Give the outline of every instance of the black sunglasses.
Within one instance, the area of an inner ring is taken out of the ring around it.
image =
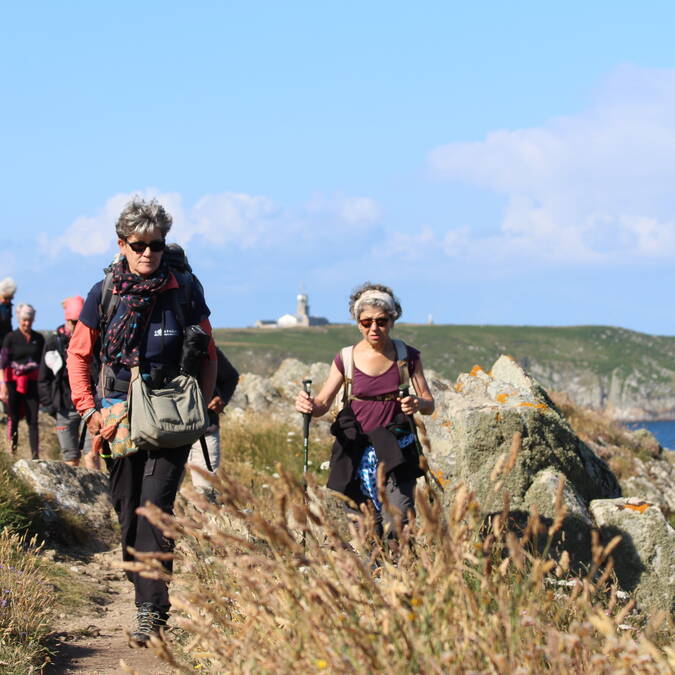
[[[359,320],[360,325],[365,328],[370,328],[374,321],[378,327],[384,327],[389,323],[390,319],[383,317],[379,317],[375,319],[369,318]]]
[[[154,240],[150,242],[137,241],[131,242],[125,240],[129,247],[136,253],[140,254],[144,252],[149,247],[151,252],[160,252],[164,250],[166,245],[164,239],[161,240]]]

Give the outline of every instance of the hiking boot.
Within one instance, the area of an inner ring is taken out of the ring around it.
[[[138,626],[129,636],[129,646],[134,647],[146,647],[152,635],[160,637],[160,629],[165,628],[168,614],[160,610],[150,603],[142,603],[137,610],[137,618]]]

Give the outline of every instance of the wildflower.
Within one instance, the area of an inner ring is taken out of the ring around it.
[[[319,669],[325,669],[328,667],[328,663],[326,660],[322,659],[317,659],[315,662],[316,667]]]

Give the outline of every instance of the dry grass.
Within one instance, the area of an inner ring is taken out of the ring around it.
[[[44,643],[48,635],[56,598],[55,593],[43,570],[43,563],[39,555],[39,547],[35,547],[35,539],[28,542],[21,536],[6,529],[0,532],[0,672],[7,674],[39,672],[38,664],[44,661],[45,654]]]
[[[253,469],[269,473],[275,472],[275,468],[279,463],[290,473],[299,477],[303,469],[303,441],[300,423],[295,425],[281,424],[272,419],[266,419],[260,415],[245,414],[242,418],[231,418],[221,425],[221,453],[225,461],[249,464]],[[310,471],[318,472],[321,463],[329,459],[332,437],[328,440],[320,435],[315,425],[310,431]]]
[[[330,500],[311,478],[307,498],[300,483],[283,472],[273,484],[269,496],[255,494],[235,481],[217,478],[218,505],[210,504],[195,494],[191,503],[172,517],[148,507],[146,514],[177,540],[182,575],[173,582],[172,601],[181,614],[177,620],[190,636],[180,649],[156,643],[158,654],[184,672],[300,672],[525,673],[675,673],[675,650],[666,644],[672,635],[672,621],[663,614],[645,619],[633,611],[633,603],[622,602],[612,584],[611,552],[617,541],[604,548],[595,539],[592,566],[582,578],[571,579],[565,558],[555,562],[530,544],[542,536],[550,542],[563,521],[563,511],[547,532],[533,513],[521,539],[506,528],[508,507],[486,526],[470,491],[460,485],[446,509],[423,492],[418,498],[418,520],[394,543],[382,546],[374,537],[372,515],[365,511],[360,523],[338,528],[335,516],[327,511]],[[135,565],[149,574],[162,574],[158,561],[149,558]]]

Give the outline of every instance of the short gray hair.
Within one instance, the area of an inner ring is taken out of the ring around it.
[[[35,310],[33,306],[29,304],[25,303],[20,303],[16,308],[16,314],[18,319],[22,320],[24,317],[32,321],[35,316]]]
[[[159,229],[164,239],[172,226],[172,216],[166,212],[163,206],[154,199],[147,202],[138,197],[134,197],[130,202],[126,204],[119,217],[116,224],[116,234],[121,239],[126,239],[133,233],[144,234],[154,229]]]
[[[0,296],[4,298],[7,297],[12,297],[15,295],[17,288],[15,281],[11,277],[7,277],[0,281]]]
[[[354,290],[349,299],[349,313],[358,321],[359,317],[356,313],[361,311],[360,305],[364,304],[358,300],[368,291],[374,291],[378,292],[365,303],[369,306],[375,307],[384,311],[395,321],[402,315],[402,309],[399,301],[394,294],[390,287],[379,284],[374,284],[370,282],[366,282]],[[392,303],[388,303],[377,297],[377,293],[390,295]],[[392,304],[394,309],[392,310]]]

